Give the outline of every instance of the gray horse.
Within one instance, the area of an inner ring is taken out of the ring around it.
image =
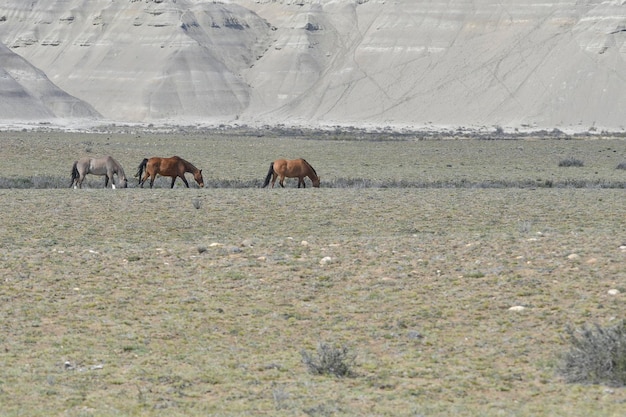
[[[82,188],[82,182],[87,174],[100,175],[105,175],[105,188],[107,188],[109,180],[111,181],[112,190],[116,188],[114,182],[113,175],[117,173],[118,179],[118,186],[121,188],[127,188],[127,180],[123,169],[119,163],[113,158],[110,156],[99,158],[90,158],[88,157],[82,158],[74,162],[72,169],[71,176],[72,181],[69,187]]]

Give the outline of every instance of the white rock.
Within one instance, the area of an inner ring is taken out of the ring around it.
[[[609,291],[608,289],[608,294],[611,295],[616,295],[620,294],[620,291],[617,289],[610,289]]]
[[[570,260],[576,260],[580,259],[580,256],[577,254],[571,254],[566,257]]]
[[[524,306],[519,305],[517,306],[513,306],[509,308],[509,311],[522,311],[526,309]]]
[[[327,256],[323,258],[319,261],[320,265],[325,265],[331,262],[332,260],[332,258],[328,256]]]

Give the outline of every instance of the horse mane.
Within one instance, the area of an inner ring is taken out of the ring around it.
[[[112,157],[110,157],[115,164],[117,169],[117,173],[119,177],[120,176],[126,179],[126,176],[124,170],[121,165],[117,160]]]
[[[317,177],[318,175],[313,167],[309,162],[302,158],[302,160],[313,172]]]
[[[190,168],[192,173],[199,170],[198,169],[197,167],[196,167],[190,162],[178,156],[173,156],[173,158],[176,158],[180,160],[184,165],[186,169],[188,169]]]

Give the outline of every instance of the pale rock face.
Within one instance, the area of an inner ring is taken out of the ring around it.
[[[7,16],[0,26],[0,41],[46,73],[49,79],[69,93],[90,103],[108,119],[135,121],[173,118],[230,117],[240,113],[248,105],[249,87],[238,72],[254,62],[263,38],[269,29],[266,22],[240,6],[212,3],[195,5],[185,1],[124,1],[96,0],[44,1],[31,2],[9,1],[10,6],[0,6],[0,16]]]
[[[22,120],[51,120],[59,117],[88,118],[95,119],[101,117],[90,105],[66,93],[50,82],[43,72],[34,67],[21,57],[0,43],[0,114],[3,119]]]
[[[584,129],[624,130],[623,111],[626,106],[626,28],[622,2],[561,0],[553,2],[498,0],[420,2],[411,0],[235,0],[218,2],[194,0],[4,0],[0,6],[0,43],[44,73],[50,81],[68,94],[89,104],[106,119],[132,122],[171,121],[180,123],[232,121],[268,124],[387,126],[443,126]],[[1,110],[0,119],[7,119],[8,110]],[[7,71],[4,60],[0,60],[0,71]],[[56,117],[77,117],[78,113]]]

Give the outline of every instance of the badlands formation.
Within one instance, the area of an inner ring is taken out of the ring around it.
[[[372,127],[502,129],[598,131],[623,131],[626,124],[626,1],[587,0],[461,0],[439,1],[397,0],[235,0],[229,1],[167,0],[4,0],[0,6],[0,125],[17,121],[63,123],[77,119],[96,124],[111,122],[167,124],[226,124]]]

